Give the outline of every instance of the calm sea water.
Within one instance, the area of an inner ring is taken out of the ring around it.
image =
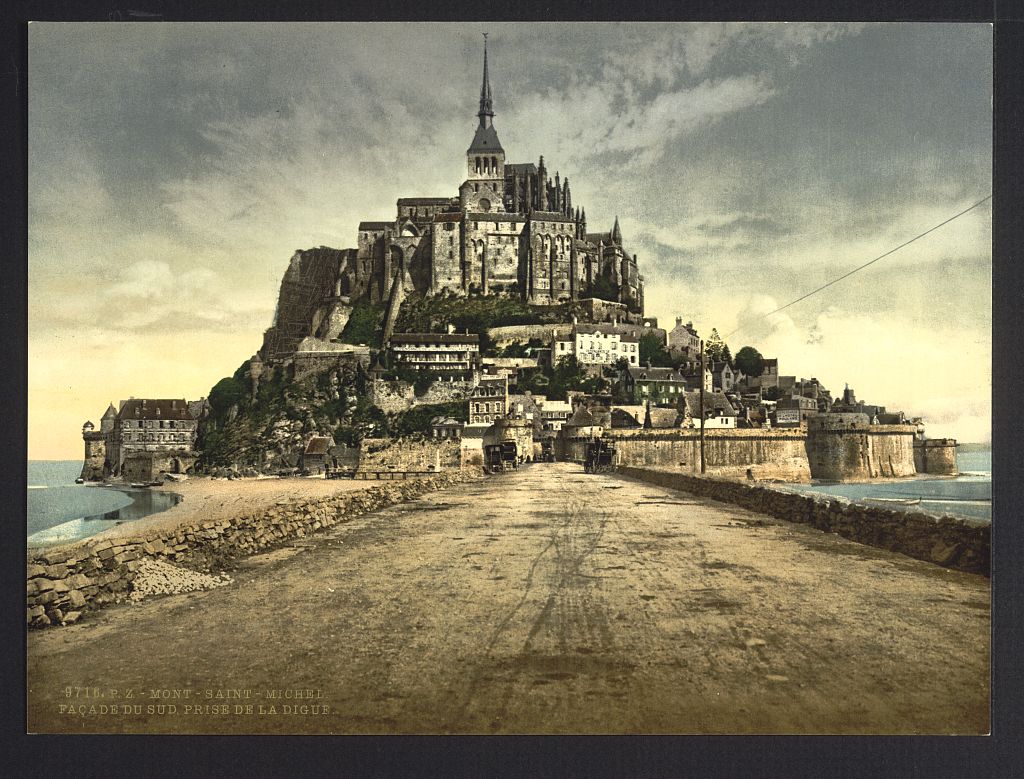
[[[82,461],[29,461],[27,465],[27,543],[30,548],[68,542],[88,537],[122,522],[134,520],[170,508],[180,500],[179,496],[145,489],[109,488],[74,484],[82,468]]]
[[[920,503],[904,507],[897,504],[890,504],[885,507],[925,511],[929,513],[946,514],[991,522],[991,451],[963,452],[957,451],[959,477],[945,479],[908,479],[890,482],[847,484],[786,485],[788,489],[794,489],[844,497],[856,501],[863,501],[871,498],[920,500]],[[887,504],[879,502],[871,504],[882,506]]]

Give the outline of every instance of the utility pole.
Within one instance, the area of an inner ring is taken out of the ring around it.
[[[700,471],[703,476],[706,472],[705,453],[705,378],[706,374],[704,341],[700,340],[700,375],[699,379],[700,385]]]

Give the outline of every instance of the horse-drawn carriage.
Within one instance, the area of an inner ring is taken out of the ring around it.
[[[541,462],[554,462],[556,461],[554,446],[554,441],[550,439],[544,439],[541,443],[541,454],[540,458]]]
[[[605,439],[593,439],[587,442],[584,463],[585,472],[592,473],[597,473],[613,469],[615,457],[615,442]]]
[[[505,441],[484,446],[484,467],[486,472],[495,473],[518,468],[519,461],[517,447],[515,441]]]

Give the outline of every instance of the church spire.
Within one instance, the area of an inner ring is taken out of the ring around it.
[[[484,39],[484,55],[483,76],[480,97],[480,105],[478,115],[481,127],[489,127],[494,117],[491,89],[489,84],[487,50],[487,37],[488,33],[483,33]]]
[[[612,243],[618,246],[622,247],[622,238],[619,223],[618,217],[616,216],[611,236],[612,240]]]

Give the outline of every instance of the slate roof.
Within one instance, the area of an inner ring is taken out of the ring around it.
[[[450,417],[437,416],[431,419],[431,427],[441,427],[462,426],[463,423]]]
[[[680,383],[684,383],[685,377],[671,367],[662,367],[628,366],[627,370],[632,378],[636,381],[672,381]]]
[[[370,231],[383,230],[394,224],[390,222],[370,221],[363,221],[365,222],[360,222],[357,229],[360,231]]]
[[[704,407],[706,411],[713,412],[726,416],[738,416],[736,410],[722,392],[706,392]],[[698,421],[694,423],[699,425],[700,413],[700,390],[685,392],[685,401],[692,417]]]
[[[396,333],[391,336],[390,343],[395,344],[475,344],[479,343],[479,335],[475,333],[466,334],[430,333]]]
[[[493,125],[486,127],[478,126],[471,144],[466,153],[487,152],[503,152],[502,148],[495,129]]]
[[[306,455],[326,455],[329,448],[334,446],[335,442],[331,436],[313,436],[307,443],[303,453]]]
[[[447,204],[451,202],[451,198],[443,197],[414,197],[410,198],[399,198],[397,202],[398,206],[407,205],[436,205]]]
[[[505,169],[507,175],[513,170],[520,175],[530,174],[535,175],[538,171],[536,165],[533,163],[515,163],[513,164],[506,164]]]
[[[634,414],[621,407],[613,407],[610,413],[611,428],[638,428],[642,426],[642,413],[639,421]]]
[[[675,428],[680,426],[685,419],[685,414],[674,408],[650,407],[650,412],[652,428],[657,429]]]
[[[595,419],[585,407],[580,406],[566,424],[569,426],[582,427],[587,427],[596,425]]]
[[[155,420],[159,419],[192,420],[193,417],[189,411],[188,404],[184,399],[130,399],[122,402],[117,416],[118,420],[135,419]]]

